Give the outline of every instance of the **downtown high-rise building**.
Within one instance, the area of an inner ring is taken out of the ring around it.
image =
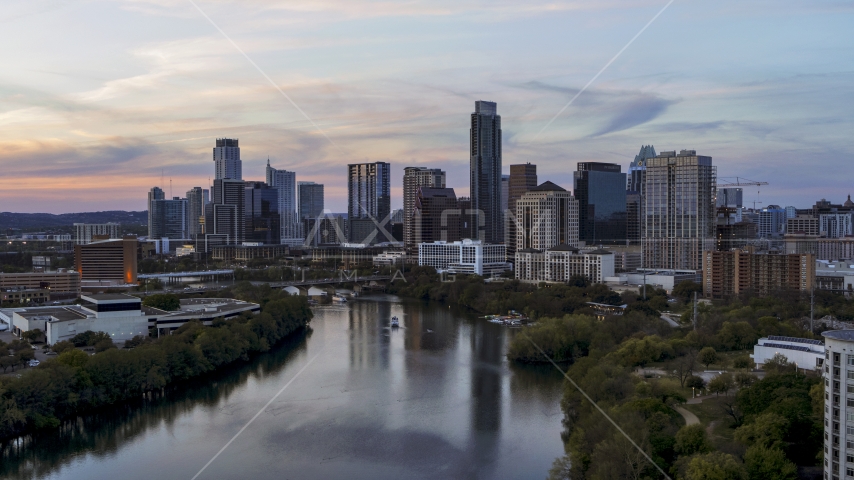
[[[264,182],[255,182],[249,181],[244,183],[245,187],[245,221],[246,241],[270,245],[276,245],[281,244],[281,234],[282,230],[280,224],[282,218],[279,211],[279,192],[275,188],[268,185]]]
[[[417,194],[420,187],[442,189],[446,187],[446,173],[442,170],[437,168],[415,167],[407,167],[404,169],[403,184],[403,206],[402,217],[403,223],[403,241],[408,255],[413,255],[417,256],[417,243],[414,233],[414,224],[413,217]],[[456,196],[454,200],[456,203]]]
[[[316,218],[322,214],[324,209],[324,185],[308,181],[300,181],[297,186],[298,194],[298,211],[300,220],[307,218]]]
[[[188,238],[195,239],[200,235],[204,233],[204,207],[206,203],[205,190],[200,187],[194,187],[186,192],[188,225]]]
[[[155,225],[155,218],[153,215],[153,202],[157,200],[161,200],[165,199],[165,193],[160,187],[152,187],[148,193],[148,238],[155,238],[153,235],[154,231],[157,227]]]
[[[213,189],[213,197],[211,201],[205,208],[205,251],[209,251],[213,245],[239,245],[245,241],[246,237],[245,204],[245,181],[225,178],[214,180]]]
[[[215,164],[215,179],[224,179],[226,178],[238,180],[242,180],[242,162],[240,158],[240,151],[238,139],[233,139],[224,138],[217,139],[213,151],[213,160]]]
[[[577,248],[579,240],[579,211],[578,202],[571,193],[549,181],[529,190],[517,200],[516,205],[517,228],[516,235],[516,252],[527,249],[544,250],[563,245]]]
[[[503,219],[504,214],[501,208],[502,168],[502,142],[501,117],[497,113],[497,103],[485,101],[475,101],[475,111],[471,115],[470,144],[470,187],[472,218],[471,223],[478,232],[478,238],[486,243],[504,243]]]
[[[390,164],[386,162],[348,164],[348,218],[349,226],[348,233],[350,242],[371,244],[394,241],[389,231],[387,236],[382,230],[388,230],[391,206],[390,201]]]
[[[626,197],[626,212],[627,216],[626,221],[626,241],[627,245],[639,245],[642,237],[642,201],[646,170],[646,163],[648,159],[653,158],[657,155],[652,145],[644,145],[640,150],[630,165],[627,176]]]
[[[154,239],[189,239],[188,229],[187,200],[177,197],[170,199],[160,199],[152,200],[149,207],[149,216],[150,220],[149,229],[149,238]]]
[[[622,173],[620,165],[616,164],[595,162],[579,162],[574,177],[574,194],[579,203],[579,217],[580,239],[588,244],[610,244],[625,243],[626,235],[626,174]]]
[[[417,252],[417,245],[421,243],[430,243],[438,241],[452,242],[460,240],[460,212],[454,189],[450,188],[435,188],[420,186],[417,191],[410,224],[412,229],[411,238],[415,245],[412,251]]]
[[[295,172],[273,168],[268,160],[265,172],[267,185],[278,191],[278,211],[281,217],[280,222],[281,231],[279,237],[282,243],[290,245],[301,245],[303,242],[301,227],[297,214],[296,193],[296,176]]]
[[[530,163],[522,164],[510,165],[510,173],[508,181],[508,194],[506,214],[504,220],[506,252],[508,262],[514,262],[515,258],[516,242],[516,202],[527,192],[537,186],[537,177],[536,166]]]
[[[643,267],[650,268],[700,270],[702,266],[702,251],[714,249],[716,218],[715,202],[716,186],[716,169],[712,164],[712,157],[697,155],[695,150],[682,150],[678,154],[674,151],[665,151],[646,161],[646,169],[642,200],[643,256]]]

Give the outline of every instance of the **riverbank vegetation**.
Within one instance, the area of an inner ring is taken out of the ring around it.
[[[21,376],[0,378],[0,440],[5,440],[39,429],[56,427],[82,413],[128,400],[154,395],[171,385],[206,374],[260,352],[265,352],[289,335],[306,327],[312,316],[305,297],[293,297],[267,286],[254,286],[241,282],[222,294],[261,304],[262,310],[257,316],[247,312],[235,319],[217,321],[209,328],[196,321],[189,322],[171,334],[158,339],[138,337],[131,344],[136,346],[131,349],[110,348],[91,356],[77,348],[70,348]]]
[[[625,315],[608,317],[599,322],[580,308],[573,314],[538,319],[536,325],[519,330],[509,344],[508,357],[515,361],[533,363],[548,362],[547,356],[562,364],[569,377],[631,437],[656,464],[652,465],[573,385],[566,381],[562,403],[566,456],[557,460],[549,476],[554,479],[662,478],[657,465],[674,478],[693,480],[716,478],[796,480],[799,466],[810,467],[822,464],[823,386],[819,373],[802,373],[782,355],[765,366],[762,380],[749,370],[753,365],[746,353],[761,336],[776,335],[810,338],[817,336],[804,329],[803,315],[808,313],[808,299],[797,295],[779,295],[771,297],[746,296],[699,306],[695,329],[689,297],[692,285],[679,289],[688,294],[668,301],[669,308],[689,319],[683,327],[671,327],[658,317],[660,309],[630,293],[620,299],[630,307]],[[692,390],[701,390],[713,395],[708,405],[694,404],[681,407],[698,413],[702,423],[688,426],[675,408],[691,397]],[[844,318],[854,303],[841,296],[821,299],[822,313]],[[730,370],[707,382],[698,375],[704,366]],[[579,287],[559,286],[564,291]]]

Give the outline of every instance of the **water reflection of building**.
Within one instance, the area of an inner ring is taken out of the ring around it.
[[[385,368],[389,366],[389,348],[390,339],[386,327],[391,314],[391,302],[355,302],[349,305],[349,343],[350,365],[352,369],[368,368],[378,366]]]

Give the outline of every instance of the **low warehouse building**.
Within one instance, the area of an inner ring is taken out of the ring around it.
[[[785,356],[790,363],[795,363],[799,369],[810,370],[821,370],[825,357],[825,348],[823,343],[819,340],[780,336],[767,336],[759,339],[758,343],[754,347],[754,353],[750,356],[759,367],[778,354]]]

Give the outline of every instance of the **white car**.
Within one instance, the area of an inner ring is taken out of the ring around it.
[[[33,359],[28,362],[28,366],[31,367],[35,367],[39,365],[41,361]]]

